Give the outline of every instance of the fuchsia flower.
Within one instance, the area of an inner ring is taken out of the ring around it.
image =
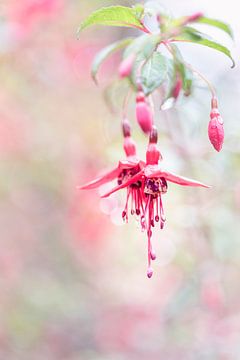
[[[131,132],[129,122],[125,119],[123,122],[124,148],[127,158],[126,160],[121,160],[116,168],[102,176],[82,186],[78,187],[80,190],[97,188],[106,183],[117,179],[118,185],[122,185],[123,184],[134,176],[140,171],[142,170],[145,165],[145,163],[139,159],[136,155],[136,146],[134,142],[131,137]],[[143,207],[143,203],[142,194],[139,187],[137,183],[136,186],[132,186],[128,187],[127,192],[127,201],[125,209],[123,215],[124,220],[128,221],[128,203],[131,199],[132,204],[136,204],[135,208],[132,208],[131,213],[140,214],[140,206]]]
[[[137,93],[136,102],[136,115],[137,121],[141,128],[144,133],[149,134],[152,128],[153,124],[153,115],[152,110],[143,92],[141,90]]]
[[[175,183],[179,185],[186,186],[203,187],[207,188],[210,187],[200,182],[176,175],[170,172],[165,171],[159,164],[159,162],[162,158],[161,154],[157,146],[157,130],[154,126],[150,134],[150,139],[146,155],[146,165],[135,174],[131,174],[130,178],[126,179],[121,183],[103,196],[106,197],[119,190],[128,187],[128,192],[126,204],[123,214],[123,219],[128,208],[129,189],[133,189],[137,188],[139,194],[137,199],[133,198],[135,203],[134,208],[139,210],[135,213],[140,216],[142,230],[147,230],[148,242],[148,264],[147,275],[150,279],[153,273],[151,266],[151,260],[155,260],[156,256],[152,248],[151,238],[152,236],[152,229],[159,221],[161,230],[163,228],[165,221],[165,217],[162,200],[162,195],[166,193],[168,188],[167,180],[168,181]],[[140,207],[138,202],[140,198],[141,202]]]
[[[210,119],[208,127],[208,131],[209,139],[215,149],[219,152],[222,148],[224,140],[224,133],[223,120],[220,115],[218,108],[217,98],[216,100],[215,96],[212,100],[212,104],[211,102],[212,107],[210,115]]]

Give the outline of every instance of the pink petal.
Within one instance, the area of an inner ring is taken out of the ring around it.
[[[100,197],[104,198],[107,197],[113,193],[130,185],[136,182],[141,179],[142,173],[143,175],[143,170],[142,170],[139,172],[127,181],[124,183],[113,188],[113,189]]]
[[[169,172],[158,170],[159,171],[152,172],[150,177],[162,177],[166,179],[166,180],[183,186],[187,186],[200,187],[209,188],[211,187],[207,185],[202,183],[185,177],[179,176]]]
[[[102,176],[82,186],[79,186],[78,189],[80,190],[93,189],[98,187],[117,178],[120,171],[118,165],[118,167]]]
[[[131,159],[133,160],[125,160],[119,161],[119,168],[120,170],[129,169],[136,167],[138,164],[139,166],[140,161],[136,159],[137,160]]]
[[[195,180],[180,176],[176,175],[172,173],[166,172],[162,172],[163,175],[161,176],[163,177],[168,181],[184,186],[202,187],[206,188],[210,188],[211,187],[203,183],[196,181]]]
[[[150,165],[150,164],[146,166],[144,170],[144,175],[149,178],[153,177],[157,177],[156,176],[155,174],[160,171],[161,173],[159,165]]]

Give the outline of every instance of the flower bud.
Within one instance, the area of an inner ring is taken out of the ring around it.
[[[198,20],[205,15],[201,12],[198,12],[188,17],[188,22],[194,22]]]
[[[124,143],[123,147],[127,157],[130,156],[135,156],[136,154],[136,145],[131,136],[131,127],[129,122],[127,118],[125,118],[122,123],[122,128],[124,139]]]
[[[208,127],[208,133],[209,139],[213,146],[218,152],[222,149],[224,138],[224,132],[223,121],[219,113],[217,99],[214,97],[212,100],[212,110],[210,114],[210,119]]]
[[[135,54],[131,54],[125,59],[121,62],[118,70],[119,74],[120,77],[123,78],[130,76],[130,75],[132,71],[133,66],[135,58]]]
[[[173,89],[172,92],[172,97],[176,100],[179,96],[180,92],[182,88],[182,80],[180,76],[178,75]]]
[[[149,105],[146,101],[145,97],[143,97],[141,93],[138,93],[137,99],[136,110],[136,115],[137,121],[144,133],[148,134],[151,130],[153,125],[153,116],[152,111]]]

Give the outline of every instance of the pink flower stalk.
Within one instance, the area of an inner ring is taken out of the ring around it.
[[[131,137],[131,131],[129,122],[125,119],[123,122],[124,148],[127,158],[126,160],[121,160],[116,168],[102,176],[82,186],[77,188],[81,190],[97,188],[106,183],[117,179],[118,186],[123,184],[137,174],[146,164],[136,156],[136,146],[134,142]],[[132,215],[136,213],[136,215],[140,215],[140,206],[143,206],[143,202],[139,184],[135,184],[135,186],[129,186],[127,189],[127,203],[122,215],[123,219],[128,223],[128,210],[127,212],[128,204],[130,200],[132,204],[131,213]]]
[[[137,121],[144,133],[149,134],[152,128],[153,124],[153,116],[152,111],[149,104],[146,99],[143,92],[139,91],[137,95],[136,102],[136,115]]]
[[[224,140],[224,133],[223,120],[220,115],[218,108],[218,103],[216,98],[214,97],[212,100],[212,107],[210,115],[210,119],[208,127],[208,133],[209,139],[215,149],[219,152],[222,148]]]
[[[118,70],[119,74],[120,77],[122,78],[129,77],[132,71],[133,65],[136,57],[135,54],[131,54],[121,62]]]
[[[168,188],[167,180],[168,181],[184,186],[203,187],[207,188],[210,187],[200,182],[176,175],[166,171],[159,165],[159,162],[162,158],[161,154],[157,146],[157,141],[158,137],[157,130],[154,126],[150,134],[149,143],[146,155],[146,165],[128,180],[114,188],[102,197],[107,197],[117,191],[126,187],[129,189],[137,187],[140,193],[139,197],[141,200],[141,205],[139,207],[142,230],[146,230],[148,239],[148,264],[147,275],[150,279],[153,273],[150,261],[155,260],[156,256],[152,248],[152,244],[151,240],[152,236],[152,229],[156,223],[160,222],[160,228],[163,229],[165,221],[165,217],[162,199],[162,195],[166,193]],[[128,195],[124,212],[127,212],[128,206]]]

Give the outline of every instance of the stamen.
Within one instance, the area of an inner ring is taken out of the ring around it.
[[[150,266],[149,268],[148,266],[147,273],[148,278],[151,278],[153,274],[153,270]]]
[[[131,191],[130,189],[131,195],[131,215],[134,215],[135,211],[134,210],[134,189],[130,187]]]
[[[122,211],[122,216],[124,222],[125,220],[127,224],[128,222],[128,203],[130,194],[131,192],[129,187],[127,190],[127,197],[125,207],[123,213]]]
[[[156,200],[156,212],[155,221],[158,222],[159,222],[159,210],[158,201],[158,197]]]

